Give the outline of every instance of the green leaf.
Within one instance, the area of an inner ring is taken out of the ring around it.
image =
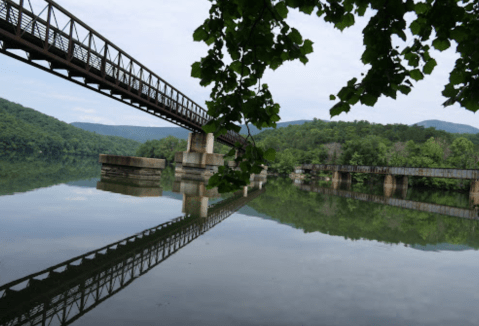
[[[423,70],[424,74],[431,74],[434,69],[434,68],[437,64],[436,60],[432,58],[424,65]]]
[[[398,89],[401,93],[406,95],[410,93],[411,91],[411,87],[403,85],[399,85],[398,88]]]
[[[201,26],[197,28],[193,34],[193,37],[194,41],[200,42],[208,37],[208,33],[204,30],[203,26]]]
[[[263,155],[265,159],[269,161],[273,161],[275,160],[275,156],[276,152],[273,148],[270,148],[264,152],[264,155]]]
[[[201,64],[200,62],[196,62],[192,64],[191,76],[195,78],[201,78]]]
[[[351,26],[354,25],[355,22],[354,15],[350,13],[348,13],[342,17],[342,20],[335,24],[335,27],[342,31],[346,28]]]
[[[463,72],[458,70],[453,70],[450,74],[449,81],[454,85],[456,85],[464,83],[464,79],[465,80]]]
[[[288,8],[286,6],[285,2],[280,2],[276,4],[275,8],[278,13],[283,19],[287,18],[288,12]]]
[[[433,42],[432,44],[437,50],[442,51],[443,51],[449,48],[450,47],[450,43],[448,39],[442,39],[436,38]]]
[[[293,42],[297,44],[301,44],[303,41],[302,42],[302,37],[298,30],[294,28],[292,28],[292,30],[288,35]]]
[[[313,42],[311,40],[307,39],[306,39],[302,47],[302,51],[305,55],[313,52],[313,46],[312,48]]]
[[[336,104],[330,109],[330,113],[331,117],[337,116],[343,112],[349,112],[350,108],[350,106],[348,103],[344,102],[340,102]]]
[[[205,43],[208,45],[210,45],[217,39],[213,36],[211,36],[211,37],[205,40]]]
[[[217,122],[213,120],[214,121],[211,121],[202,127],[202,128],[205,132],[206,133],[214,133],[216,131],[217,127]]]
[[[464,27],[460,26],[459,26],[452,30],[450,34],[452,39],[459,43],[466,39],[468,35],[467,31]]]
[[[416,3],[414,9],[417,15],[422,14],[428,11],[429,7],[428,4],[424,3]]]
[[[241,74],[241,69],[242,65],[240,61],[235,61],[231,63],[230,67],[231,69],[239,74]]]
[[[374,106],[378,99],[378,97],[371,94],[365,94],[361,96],[360,101],[363,104],[369,106]]]
[[[419,69],[415,69],[411,71],[410,70],[409,74],[414,80],[418,81],[424,78],[424,76],[420,70]]]
[[[233,61],[236,60],[240,59],[240,52],[238,51],[232,51],[231,50],[230,55]]]
[[[331,94],[329,98],[330,98],[331,101],[336,100],[336,96],[332,94]]]
[[[299,7],[299,11],[300,11],[308,15],[310,15],[314,9],[315,6],[311,5],[302,5]]]
[[[419,35],[420,31],[421,31],[422,25],[417,21],[419,20],[416,20],[412,22],[409,28],[410,28],[411,32],[415,35]]]
[[[456,96],[458,92],[459,91],[454,88],[453,84],[447,84],[444,89],[442,93],[442,95],[448,98],[451,98]]]

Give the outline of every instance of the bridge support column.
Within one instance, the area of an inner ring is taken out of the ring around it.
[[[391,197],[394,193],[396,189],[396,180],[395,176],[391,175],[386,175],[384,181],[384,196],[387,197]]]
[[[190,133],[188,138],[187,151],[185,152],[177,152],[175,155],[175,164],[176,162],[175,173],[177,175],[194,180],[206,180],[218,171],[218,167],[224,164],[224,159],[222,154],[217,154],[213,153],[213,147],[214,139],[213,134]]]
[[[401,191],[401,196],[404,200],[407,196],[408,186],[408,176],[402,176],[399,178],[399,182],[397,179],[396,187],[397,185],[397,189]]]
[[[471,206],[476,207],[476,205],[479,205],[479,180],[471,180],[470,193],[470,202]]]

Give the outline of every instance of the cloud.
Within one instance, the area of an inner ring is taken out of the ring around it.
[[[71,110],[76,111],[90,114],[92,113],[96,113],[96,110],[92,109],[87,109],[79,107],[76,107]]]

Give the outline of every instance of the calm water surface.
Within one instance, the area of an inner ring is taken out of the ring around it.
[[[395,207],[347,198],[303,191],[289,179],[268,179],[264,192],[233,213],[225,211],[241,204],[242,196],[210,199],[216,206],[208,211],[209,216],[223,216],[209,226],[202,225],[204,232],[192,237],[154,267],[147,267],[130,282],[122,285],[116,280],[116,292],[94,306],[94,295],[76,300],[94,307],[79,314],[79,307],[72,309],[69,316],[73,325],[455,325],[477,325],[479,321],[478,303],[479,237],[476,221]],[[165,172],[162,182],[162,196],[140,197],[97,189],[101,169],[94,159],[64,158],[45,160],[0,161],[0,286],[110,244],[184,215],[182,194],[174,192],[172,171]],[[33,308],[19,308],[26,297],[6,301],[17,293],[4,291],[0,295],[0,325],[19,325],[34,315]],[[469,209],[467,194],[432,192],[409,189],[405,199]],[[185,219],[174,223],[175,232],[183,234],[201,222]],[[381,194],[380,186],[373,189],[359,185],[349,191]],[[99,264],[94,267],[102,277],[110,272]],[[127,267],[128,257],[118,255],[116,262]],[[152,245],[141,244],[141,252],[150,253]],[[11,311],[30,311],[30,317],[16,315]],[[41,296],[34,304],[42,308],[46,297]],[[54,286],[66,292],[70,283],[60,284]],[[86,286],[86,281],[72,274],[77,283]],[[63,302],[61,293],[49,301]],[[51,325],[62,324],[55,316]],[[21,293],[25,283],[14,289]],[[49,291],[43,286],[43,296]]]

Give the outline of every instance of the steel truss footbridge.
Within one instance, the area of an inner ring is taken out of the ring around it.
[[[194,132],[203,132],[202,128],[211,118],[203,108],[90,27],[58,4],[51,0],[0,0],[0,52],[16,59],[87,88],[151,114]],[[219,136],[217,140],[222,143],[231,146],[237,141],[244,145],[244,138],[231,131],[225,135]],[[12,51],[13,50],[23,50],[26,54],[26,58]],[[39,64],[38,60],[48,61],[47,67]]]
[[[41,271],[0,286],[0,326],[29,325],[69,325],[129,285],[135,280],[148,272],[200,236],[227,218],[236,211],[263,193],[263,189],[251,191],[246,198],[242,192],[210,206],[206,218],[187,216],[182,216],[101,248],[71,259]]]

